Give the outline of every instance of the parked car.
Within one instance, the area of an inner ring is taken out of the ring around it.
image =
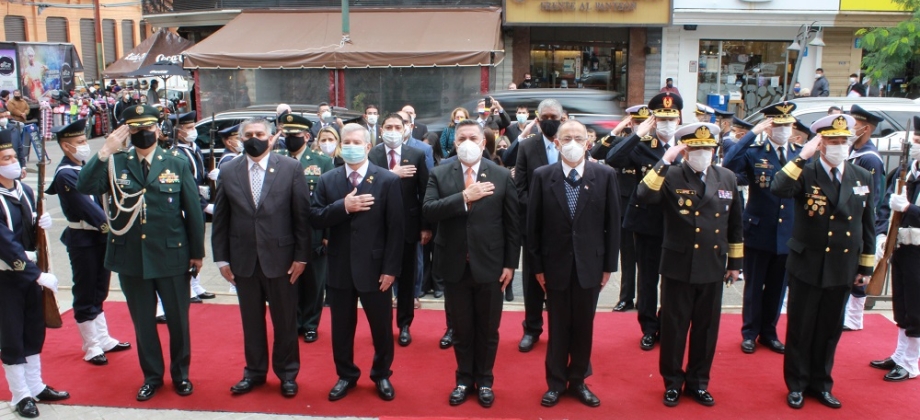
[[[590,72],[582,74],[581,78],[578,79],[578,87],[607,90],[611,84],[610,75],[611,77],[610,71],[601,71],[599,72]]]

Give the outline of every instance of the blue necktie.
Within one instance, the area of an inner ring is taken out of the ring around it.
[[[558,158],[558,153],[555,149],[553,145],[554,144],[551,144],[547,146],[546,150],[547,154],[548,164],[554,164],[557,162]]]
[[[579,192],[580,178],[576,169],[572,169],[566,179],[566,195],[571,217],[574,217],[578,199]]]

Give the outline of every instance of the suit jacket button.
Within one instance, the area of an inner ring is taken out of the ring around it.
[[[718,229],[716,229],[715,232],[717,234],[721,231]]]
[[[699,248],[699,244],[694,244],[694,248],[697,249]]]
[[[844,253],[848,253],[848,249],[846,249],[845,248]]]
[[[714,249],[718,249],[718,245],[714,245]]]
[[[829,248],[828,246],[826,249],[826,252],[830,252],[831,250],[830,246]]]
[[[141,239],[146,239],[146,235],[144,234],[142,234],[141,237]]]
[[[715,213],[714,215],[716,218],[720,217],[720,214],[719,213]]]
[[[695,214],[695,216],[699,216],[699,211],[696,211]]]
[[[835,218],[832,214],[830,217],[830,220],[834,220]]]
[[[782,218],[778,219],[778,223],[782,223],[784,221],[781,219]]]
[[[701,231],[700,228],[696,228],[695,231],[698,233]]]
[[[831,230],[829,233],[828,231],[828,236],[833,236],[833,232]]]
[[[784,205],[781,205],[780,208],[781,210],[784,209]]]
[[[852,220],[852,216],[848,216],[848,220]]]
[[[850,237],[851,236],[851,232],[847,231],[846,234],[846,236]]]

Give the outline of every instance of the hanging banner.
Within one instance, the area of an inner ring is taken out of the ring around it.
[[[0,45],[0,90],[6,90],[12,92],[15,90],[19,89],[19,86],[17,74],[17,61],[15,49],[10,44],[10,46],[4,45]]]
[[[46,96],[53,90],[62,89],[69,92],[74,86],[74,70],[72,64],[71,49],[64,45],[20,44],[18,48],[18,56],[21,69],[21,83],[23,96],[28,100],[37,101]]]

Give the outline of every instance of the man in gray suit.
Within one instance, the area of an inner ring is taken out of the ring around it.
[[[270,124],[263,119],[250,119],[240,124],[240,133],[246,156],[226,163],[220,172],[213,216],[212,245],[215,260],[223,277],[236,286],[242,318],[246,364],[243,380],[230,388],[233,394],[244,394],[265,383],[269,362],[265,317],[266,302],[270,302],[269,310],[274,331],[272,369],[281,381],[281,394],[286,397],[296,396],[298,389],[296,379],[300,365],[296,317],[298,292],[295,283],[303,271],[310,256],[311,230],[309,226],[309,193],[300,163],[290,158],[270,152],[281,131],[271,137]]]

